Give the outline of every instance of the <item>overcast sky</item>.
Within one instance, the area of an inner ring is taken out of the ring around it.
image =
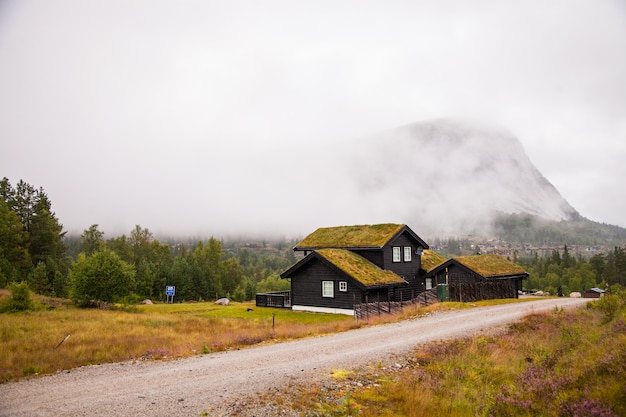
[[[314,1],[0,0],[0,177],[44,187],[65,230],[80,232],[96,222],[107,236],[129,232],[137,223],[156,233],[209,235],[276,232],[303,235],[318,227],[352,223],[350,217],[333,217],[332,198],[324,196],[324,181],[335,190],[342,180],[315,161],[361,137],[409,123],[440,117],[469,117],[502,125],[519,138],[532,162],[584,217],[626,227],[626,4],[623,0],[431,1]]]

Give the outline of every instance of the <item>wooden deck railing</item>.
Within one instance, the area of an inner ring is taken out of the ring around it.
[[[378,300],[374,302],[368,302],[357,304],[354,305],[354,315],[356,320],[363,319],[368,319],[369,317],[378,316],[382,314],[386,314],[398,312],[404,307],[414,304],[418,304],[422,306],[430,305],[439,302],[436,292],[429,290],[421,293],[417,296],[411,299],[404,301],[382,301]]]

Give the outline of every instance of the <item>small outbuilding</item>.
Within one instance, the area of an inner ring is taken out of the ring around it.
[[[529,275],[521,266],[501,256],[492,254],[484,255],[461,256],[450,259],[438,265],[426,274],[426,279],[431,279],[437,285],[449,285],[449,301],[474,301],[486,299],[505,298],[518,298],[518,294],[522,289],[522,283]]]
[[[603,290],[599,288],[593,288],[586,290],[583,295],[583,298],[600,298],[605,294],[605,290]]]

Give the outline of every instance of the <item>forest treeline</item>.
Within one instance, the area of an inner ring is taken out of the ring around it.
[[[236,301],[252,300],[257,292],[289,290],[289,281],[280,279],[279,274],[297,261],[292,249],[296,242],[262,242],[244,246],[241,242],[226,242],[213,238],[183,243],[170,240],[160,243],[149,230],[138,225],[127,234],[109,238],[94,223],[79,236],[67,236],[53,210],[51,202],[44,190],[20,181],[14,188],[6,177],[0,181],[0,289],[15,283],[25,282],[31,290],[39,294],[67,298],[84,305],[95,300],[109,302],[135,302],[144,299],[165,300],[165,286],[172,285],[176,287],[175,301],[210,300],[226,297]],[[593,287],[605,288],[615,284],[626,286],[626,249],[618,246],[604,254],[597,254],[588,259],[570,254],[565,245],[546,256],[513,260],[523,265],[531,275],[523,287],[555,293],[559,286],[564,292],[581,291]],[[512,223],[519,233],[524,233],[523,223],[532,221],[521,217]]]
[[[571,245],[595,246],[599,245],[611,247],[623,245],[626,240],[626,229],[621,227],[593,221],[579,215],[573,219],[557,221],[543,219],[537,216],[525,213],[513,213],[509,214],[499,213],[493,220],[493,233],[500,240],[513,243],[528,243],[536,245],[549,245],[559,242],[566,242]]]
[[[107,239],[96,223],[83,231],[80,237],[67,237],[43,188],[36,188],[21,180],[14,188],[6,177],[0,183],[0,289],[12,283],[26,282],[31,290],[39,294],[73,299],[80,304],[87,304],[93,300],[109,302],[118,301],[134,301],[144,299],[165,300],[165,287],[170,284],[176,287],[175,301],[208,300],[225,297],[240,301],[253,299],[257,292],[289,289],[289,281],[280,279],[279,274],[296,261],[291,248],[295,242],[265,242],[254,248],[241,247],[232,242],[226,248],[220,240],[212,238],[191,243],[159,242],[148,229],[137,225],[130,233]]]
[[[554,295],[560,287],[565,296],[573,292],[581,292],[594,287],[605,290],[615,285],[626,287],[626,249],[622,247],[617,247],[605,254],[596,254],[588,259],[581,256],[574,256],[570,254],[566,244],[561,250],[556,249],[552,250],[551,254],[540,258],[535,252],[534,258],[512,259],[525,268],[529,275],[528,281],[524,284],[524,288],[546,291]]]

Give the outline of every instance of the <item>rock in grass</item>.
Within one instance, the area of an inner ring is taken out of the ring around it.
[[[228,298],[219,298],[215,303],[215,304],[222,305],[229,305],[230,302]]]

